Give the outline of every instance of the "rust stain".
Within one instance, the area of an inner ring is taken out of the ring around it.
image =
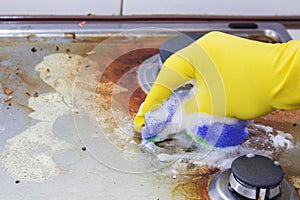
[[[124,148],[124,138],[122,142],[116,142],[116,138],[113,136],[119,134],[114,131],[122,126],[120,118],[125,119],[133,119],[138,110],[139,106],[143,102],[146,95],[140,87],[139,88],[137,77],[137,71],[140,65],[143,61],[157,53],[161,44],[168,38],[166,37],[157,38],[151,37],[134,38],[118,37],[108,40],[105,46],[106,41],[92,51],[97,51],[90,58],[96,61],[98,68],[101,72],[97,80],[96,90],[94,102],[94,108],[96,112],[96,117],[98,122],[107,134],[107,137],[113,137],[115,142],[120,148]],[[128,140],[133,140],[140,144],[140,135],[136,133]],[[132,128],[132,133],[135,133]],[[129,121],[126,123],[133,123]]]
[[[137,73],[138,67],[143,61],[157,53],[158,53],[158,49],[153,49],[149,48],[147,49],[138,49],[127,53],[121,56],[110,64],[103,73],[99,81],[101,83],[106,83],[111,80],[113,83],[122,87],[128,89],[128,92],[122,92],[118,94],[114,94],[114,99],[129,99],[129,102],[123,101],[119,101],[120,105],[123,109],[127,109],[127,111],[132,118],[137,112],[140,105],[144,100],[146,95],[140,87],[138,87],[137,77]],[[108,93],[108,95],[112,96],[114,88],[112,87],[110,91],[98,90],[98,92],[103,92]],[[125,75],[126,73],[126,77],[122,77]]]
[[[173,189],[172,194],[172,199],[176,199],[184,197],[184,199],[189,200],[210,200],[209,196],[208,195],[208,186],[211,179],[219,170],[218,168],[210,168],[207,166],[200,166],[188,165],[187,169],[185,169],[185,173],[183,177],[184,178],[179,178],[177,186]]]

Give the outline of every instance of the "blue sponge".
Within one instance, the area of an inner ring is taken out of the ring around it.
[[[225,120],[221,120],[213,122],[208,121],[204,122],[200,120],[195,124],[189,124],[188,122],[184,124],[188,124],[189,127],[179,127],[184,129],[190,136],[198,138],[201,142],[203,140],[216,147],[222,147],[235,146],[240,144],[247,138],[248,134],[246,128],[250,121],[244,120]],[[183,130],[180,130],[172,127],[176,127],[178,123],[173,119],[178,111],[179,103],[183,101],[188,95],[188,91],[182,91],[171,95],[169,99],[164,102],[157,110],[147,112],[145,118],[145,125],[142,129],[141,135],[144,140],[151,141],[160,141],[166,138],[165,135],[168,134],[170,135]],[[183,121],[188,119],[182,119]],[[225,121],[224,123],[221,121]]]
[[[204,139],[207,142],[216,147],[222,147],[235,146],[240,144],[246,139],[248,135],[248,130],[247,132],[246,127],[249,123],[249,121],[242,120],[238,120],[237,123],[231,124],[225,124],[218,122],[211,124],[213,125],[207,126],[209,125],[200,126],[196,127],[195,133],[197,137],[200,137],[200,139]]]

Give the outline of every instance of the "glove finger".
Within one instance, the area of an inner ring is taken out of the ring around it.
[[[134,120],[134,128],[136,132],[140,133],[142,128],[143,127],[145,122],[144,117],[137,115],[136,116]]]

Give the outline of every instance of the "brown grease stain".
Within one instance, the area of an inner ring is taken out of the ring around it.
[[[209,196],[208,195],[208,186],[211,179],[219,170],[218,168],[210,168],[206,166],[194,166],[189,169],[186,169],[186,173],[183,178],[179,178],[177,186],[173,189],[172,194],[172,199],[176,199],[184,197],[184,199],[191,200],[210,200]]]
[[[159,52],[158,49],[148,48],[144,49],[138,49],[127,53],[121,56],[115,60],[106,68],[101,77],[99,83],[106,83],[110,81],[124,88],[128,89],[128,92],[122,92],[118,94],[113,94],[113,87],[109,95],[113,95],[115,99],[119,99],[120,106],[124,109],[126,109],[130,116],[133,117],[137,112],[141,103],[145,100],[146,95],[142,89],[138,85],[137,76],[137,72],[138,68],[143,61]],[[129,102],[125,101],[121,101],[124,99],[129,99]],[[123,75],[126,74],[126,76]]]

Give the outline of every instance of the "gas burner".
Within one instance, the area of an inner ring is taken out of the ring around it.
[[[160,46],[159,56],[163,64],[165,62],[168,57],[169,57],[174,53],[185,47],[186,47],[201,37],[205,35],[204,33],[187,33],[177,36],[173,37],[169,39]]]
[[[233,161],[231,168],[220,172],[213,178],[210,184],[209,189],[209,195],[211,199],[216,200],[243,200],[256,199],[267,200],[297,200],[298,197],[294,189],[284,177],[284,173],[279,163],[269,158],[263,156],[257,155],[249,154],[240,157]]]
[[[159,54],[153,56],[143,62],[139,68],[138,75],[138,80],[139,84],[146,94],[149,92],[159,72],[162,65],[168,57],[169,57],[174,53],[183,48],[187,46],[204,35],[204,33],[186,33],[171,38],[169,39],[160,46],[160,49]],[[187,86],[190,87],[190,85]]]

